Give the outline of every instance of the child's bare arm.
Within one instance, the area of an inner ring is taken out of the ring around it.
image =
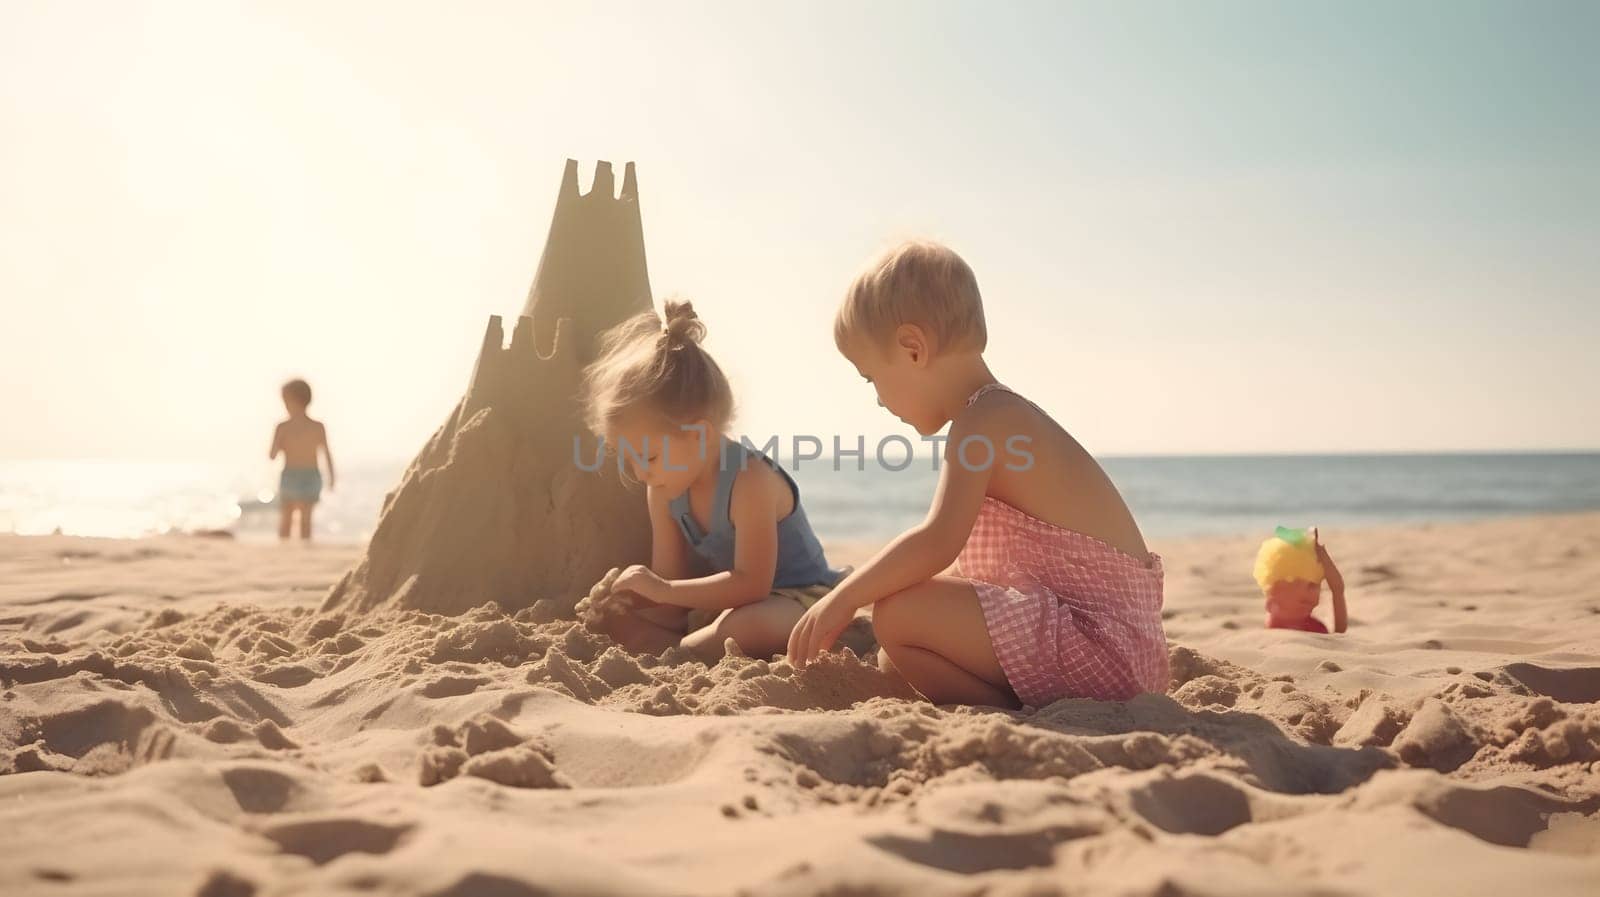
[[[688,545],[671,514],[669,500],[660,490],[647,488],[647,505],[651,522],[652,536],[651,562],[648,568],[634,566],[623,571],[613,588],[618,591],[631,591],[643,601],[634,613],[650,625],[680,634],[686,608],[670,606],[648,599],[637,590],[638,583],[653,578],[657,580],[689,577],[692,568]]]
[[[318,440],[327,466],[328,480],[328,487],[330,491],[335,488],[336,478],[335,466],[327,436],[325,425],[318,424]]]
[[[1320,533],[1315,536],[1317,540],[1315,544],[1318,558],[1324,569],[1324,575],[1329,587],[1332,599],[1334,624],[1334,633],[1344,633],[1347,628],[1347,611],[1344,580],[1331,555],[1320,541]]]
[[[924,521],[894,539],[835,589],[839,600],[854,611],[938,575],[950,568],[966,542],[986,491],[987,476],[983,473],[964,470],[957,464],[946,464],[930,510]]]
[[[661,576],[646,575],[649,571],[640,572],[635,585],[626,585],[653,601],[688,608],[720,609],[745,605],[762,599],[771,593],[776,572],[778,551],[777,518],[781,496],[779,489],[789,489],[779,474],[760,464],[741,474],[734,487],[729,506],[729,515],[736,533],[733,569],[693,579],[669,577],[661,570],[654,571]],[[624,585],[622,577],[618,579],[619,588]]]
[[[958,420],[952,428],[941,476],[929,514],[922,523],[899,536],[806,612],[790,633],[787,658],[801,669],[820,652],[829,650],[859,609],[943,573],[955,561],[969,537],[987,491],[991,468],[971,469],[959,462],[959,447],[962,439],[975,434]]]
[[[692,570],[688,555],[689,549],[684,536],[671,514],[669,500],[659,489],[649,488],[646,493],[652,532],[651,569],[663,578],[669,580],[689,577]]]
[[[853,611],[945,572],[953,564],[968,539],[985,496],[992,471],[991,467],[971,468],[960,461],[959,445],[967,438],[994,438],[983,430],[991,415],[976,409],[954,422],[947,442],[940,479],[929,511],[923,522],[898,536],[835,588],[833,597]]]
[[[275,427],[273,437],[269,451],[269,460],[274,460],[279,454],[283,452],[282,440],[283,434],[283,425],[280,423]]]

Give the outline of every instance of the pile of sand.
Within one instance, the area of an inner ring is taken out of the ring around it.
[[[133,543],[0,538],[0,764],[1,890],[7,893],[332,894],[1243,894],[1592,894],[1600,862],[1600,515],[1398,531],[1340,534],[1336,545],[1352,585],[1352,632],[1342,637],[1265,630],[1248,572],[1248,539],[1157,546],[1168,559],[1172,690],[1126,702],[1062,701],[1030,716],[914,702],[901,684],[845,653],[798,672],[784,662],[732,656],[709,668],[681,651],[635,657],[563,615],[570,597],[513,611],[490,604],[450,617],[392,605],[362,613],[318,610],[320,590],[350,558],[334,548],[286,556],[272,548],[178,539]]]
[[[364,611],[385,606],[457,614],[492,600],[515,610],[543,598],[575,595],[614,565],[648,560],[649,522],[641,492],[624,486],[613,463],[586,473],[576,459],[592,467],[596,440],[584,429],[579,402],[582,366],[593,359],[599,334],[632,315],[652,309],[634,167],[628,163],[621,196],[615,196],[610,163],[599,163],[590,193],[579,195],[576,162],[567,162],[545,250],[524,310],[506,347],[501,318],[491,317],[467,391],[448,419],[424,446],[386,500],[365,557],[328,594],[324,610]]]

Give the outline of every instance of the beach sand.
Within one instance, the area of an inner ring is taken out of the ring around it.
[[[1061,702],[1032,715],[926,705],[852,655],[833,655],[798,674],[785,663],[732,657],[709,669],[684,656],[630,657],[572,622],[552,619],[576,594],[506,615],[491,605],[451,618],[396,606],[320,611],[330,586],[362,556],[359,548],[254,546],[192,537],[133,541],[0,537],[0,773],[0,894],[162,895],[389,894],[1000,895],[1600,894],[1600,513],[1421,527],[1324,532],[1350,586],[1351,631],[1342,637],[1267,630],[1249,568],[1258,536],[1156,544],[1166,560],[1172,689],[1125,703]]]

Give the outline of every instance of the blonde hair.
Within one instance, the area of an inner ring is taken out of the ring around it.
[[[665,301],[662,319],[649,311],[638,314],[602,335],[599,358],[584,369],[586,422],[591,431],[601,436],[623,416],[641,409],[651,410],[675,425],[705,419],[713,429],[724,429],[733,417],[732,388],[719,366],[700,345],[707,331],[688,301]]]
[[[1295,544],[1273,535],[1260,545],[1254,568],[1254,577],[1261,590],[1266,593],[1274,583],[1292,580],[1303,580],[1320,584],[1324,577],[1324,570],[1318,558],[1314,544],[1309,543]]]
[[[852,336],[860,333],[882,344],[901,324],[915,324],[927,329],[938,351],[963,348],[983,352],[988,339],[980,292],[973,271],[957,253],[942,244],[929,241],[910,241],[891,249],[870,263],[852,282],[834,320],[834,339],[842,353]]]

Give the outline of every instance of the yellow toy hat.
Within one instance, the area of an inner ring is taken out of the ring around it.
[[[1275,583],[1290,580],[1302,580],[1319,583],[1323,581],[1325,573],[1317,554],[1314,542],[1306,531],[1286,528],[1279,526],[1273,536],[1261,543],[1254,567],[1254,578],[1264,593]]]

